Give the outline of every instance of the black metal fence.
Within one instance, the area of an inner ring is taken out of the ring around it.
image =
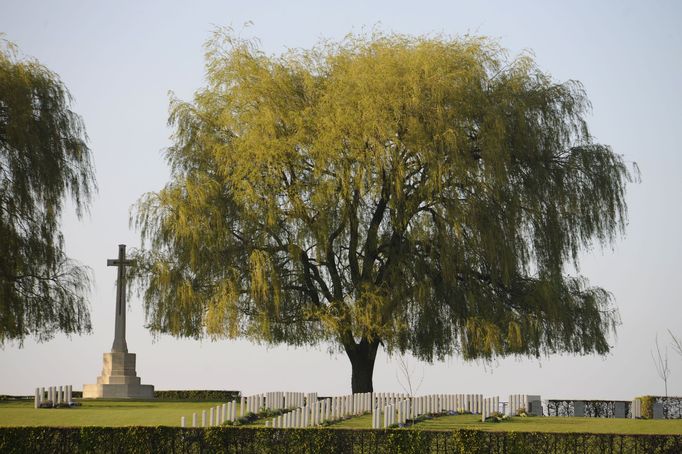
[[[662,404],[663,408],[663,415],[664,419],[682,419],[682,397],[669,397],[657,396],[653,398],[655,402]]]
[[[586,400],[551,399],[547,401],[547,416],[575,416],[575,402],[584,402],[584,417],[600,417],[611,418],[615,417],[615,407],[617,403],[622,403],[625,408],[625,417],[630,419],[632,415],[631,411],[632,401]],[[650,396],[653,403],[657,403],[662,405],[663,413],[663,419],[682,419],[682,397],[674,397]]]
[[[625,411],[624,417],[631,418],[631,401],[588,400],[565,400],[553,399],[547,401],[547,416],[575,416],[575,402],[584,402],[584,415],[580,416],[610,418],[616,417],[616,413],[615,408],[618,403],[623,403]]]

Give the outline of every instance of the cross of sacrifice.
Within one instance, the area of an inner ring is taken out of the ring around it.
[[[131,266],[135,262],[126,259],[126,245],[122,244],[119,247],[119,254],[117,259],[107,259],[107,266],[118,266],[116,301],[115,330],[115,336],[111,352],[128,352],[125,336],[126,328],[126,279],[125,266]]]

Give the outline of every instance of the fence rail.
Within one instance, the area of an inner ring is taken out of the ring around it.
[[[569,416],[592,417],[601,418],[612,418],[616,417],[627,418],[631,417],[631,409],[632,401],[584,400],[551,399],[547,401],[547,416],[560,416],[564,417]],[[620,405],[620,413],[616,409]]]

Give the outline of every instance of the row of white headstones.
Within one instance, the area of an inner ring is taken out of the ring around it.
[[[390,427],[396,425],[402,426],[406,424],[408,419],[415,420],[423,415],[449,413],[467,413],[480,414],[483,422],[494,413],[499,411],[499,397],[484,398],[481,394],[435,394],[410,398],[406,396],[402,396],[387,405],[380,404],[373,408],[372,415],[372,428],[376,429]]]
[[[197,427],[218,426],[227,421],[234,421],[236,418],[236,412],[237,404],[236,400],[231,402],[222,404],[201,412],[201,425],[199,426],[198,414],[195,412],[192,416],[191,427]],[[182,416],[180,425],[183,427],[187,427],[186,417]]]
[[[51,386],[47,388],[42,387],[35,389],[34,402],[34,408],[41,408],[41,406],[47,406],[72,405],[72,385],[63,385],[61,386]]]
[[[317,397],[317,393],[310,393],[306,399],[305,405],[296,407],[295,405],[286,408],[290,410],[265,422],[266,427],[281,428],[301,428],[317,426],[322,424],[327,421],[336,421],[351,416],[359,415],[371,411],[373,394],[371,393],[358,393],[349,395],[337,396],[320,400]],[[378,397],[380,393],[376,393],[376,399],[387,398],[387,396]]]
[[[301,428],[317,426],[329,421],[335,421],[372,412],[372,428],[379,428],[406,424],[408,419],[415,419],[423,415],[444,413],[467,413],[480,414],[482,422],[495,413],[499,412],[500,406],[499,396],[485,398],[479,394],[437,394],[415,397],[397,393],[359,393],[328,398],[319,400],[316,393],[276,392],[241,397],[239,404],[241,417],[251,413],[257,414],[265,410],[276,411],[286,410],[282,413],[265,422],[266,427],[281,428]],[[192,427],[201,427],[221,425],[225,422],[237,420],[236,401],[201,411],[201,426],[197,412],[192,415]],[[518,395],[511,395],[507,406],[507,414],[514,415],[523,408],[529,413],[536,413],[540,402],[540,396]],[[181,418],[181,427],[188,426],[185,416]]]

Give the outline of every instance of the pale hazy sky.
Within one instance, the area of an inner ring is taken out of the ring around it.
[[[557,80],[580,79],[594,107],[588,119],[595,137],[641,167],[642,183],[628,188],[630,219],[626,237],[617,241],[612,249],[585,252],[580,270],[592,283],[612,291],[622,319],[612,353],[605,357],[556,356],[542,359],[504,359],[491,365],[467,364],[457,357],[433,365],[417,364],[417,375],[425,374],[420,392],[459,392],[506,396],[511,393],[541,394],[543,398],[631,398],[641,394],[663,394],[663,385],[653,367],[650,352],[657,332],[662,344],[668,344],[667,327],[682,336],[682,279],[679,268],[682,246],[680,239],[682,180],[682,3],[675,1],[622,2],[566,1],[333,2],[127,1],[52,1],[0,0],[0,30],[27,55],[35,57],[59,75],[75,97],[74,110],[84,118],[94,157],[100,190],[93,202],[90,216],[79,223],[70,210],[63,220],[68,255],[93,268],[97,284],[90,300],[94,334],[66,339],[63,335],[40,345],[28,339],[22,349],[10,344],[0,351],[0,394],[31,394],[36,386],[94,383],[102,367],[102,353],[112,348],[116,269],[106,267],[106,259],[115,257],[118,243],[139,246],[139,235],[128,227],[129,209],[142,193],[160,189],[169,175],[161,152],[169,143],[169,130],[166,126],[169,90],[186,100],[203,84],[203,44],[216,25],[231,25],[239,31],[247,20],[254,23],[241,34],[259,38],[265,51],[274,54],[292,47],[310,47],[321,38],[338,39],[349,32],[372,28],[405,33],[481,34],[494,37],[514,55],[528,48],[533,51],[540,66]],[[143,381],[160,389],[238,389],[248,393],[272,390],[315,391],[325,395],[350,392],[350,365],[344,354],[329,355],[326,345],[315,349],[269,348],[240,341],[203,342],[152,336],[146,331],[139,299],[128,302],[128,349],[137,354],[137,370]],[[375,391],[400,391],[396,363],[380,351],[374,374]],[[682,395],[682,358],[670,350],[669,394]]]

